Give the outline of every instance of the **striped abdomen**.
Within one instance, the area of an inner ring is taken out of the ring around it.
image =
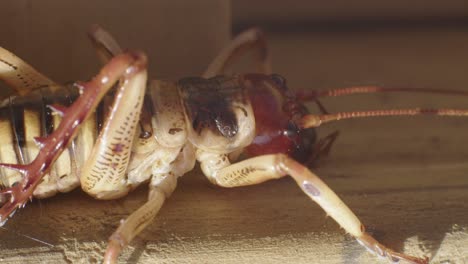
[[[4,99],[0,106],[0,161],[6,163],[29,164],[40,150],[33,139],[36,137],[49,135],[59,123],[61,119],[60,115],[53,112],[47,105],[55,104],[70,105],[79,95],[77,87],[65,87],[53,92],[48,88],[38,89],[25,96],[14,96]],[[80,166],[89,154],[94,143],[99,125],[102,119],[96,116],[103,114],[96,114],[83,124],[78,135],[65,152],[59,157],[48,175],[44,177],[41,183],[35,191],[33,196],[41,198],[52,196],[57,192],[67,192],[79,186],[79,170]],[[21,175],[14,171],[0,168],[0,183],[2,188],[13,185],[21,179]]]

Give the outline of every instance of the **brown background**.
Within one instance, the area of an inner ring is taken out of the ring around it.
[[[297,0],[293,2],[259,0],[255,1],[243,0],[236,0],[232,5],[234,25],[257,24],[283,26],[294,26],[304,27],[304,24],[311,23],[322,23],[322,28],[329,24],[340,24],[342,27],[344,23],[366,22],[370,24],[374,24],[378,22],[388,22],[394,24],[399,24],[413,22],[419,22],[422,24],[442,24],[451,21],[466,21],[468,14],[468,3],[463,0],[449,0],[445,1],[427,0],[417,0],[407,1],[403,0],[383,1],[362,0],[348,1],[333,0],[327,1],[315,1]]]
[[[457,1],[411,3],[386,0],[380,7],[372,2],[342,7],[347,3],[311,4],[297,7],[240,2],[233,2],[234,27],[238,30],[252,24],[259,24],[267,28],[275,70],[287,78],[291,88],[319,89],[369,84],[468,89],[468,32],[464,19],[464,3]],[[373,231],[376,237],[393,248],[417,255],[433,256],[433,263],[468,264],[468,155],[467,140],[468,122],[463,118],[420,118],[390,118],[344,121],[322,127],[318,131],[322,136],[339,129],[341,134],[330,155],[313,170],[328,183]],[[376,259],[368,254],[301,192],[290,179],[269,182],[262,185],[235,189],[223,189],[211,186],[198,169],[181,179],[177,190],[163,208],[157,220],[134,241],[121,259],[130,263],[376,263]],[[0,230],[0,256],[5,263],[41,262],[74,263],[99,262],[108,237],[122,219],[142,204],[146,196],[146,188],[141,188],[126,198],[114,201],[96,201],[79,191],[30,204],[5,226],[9,230]],[[323,103],[330,112],[350,110],[418,106],[468,108],[467,98],[444,96],[392,94],[325,99]],[[217,36],[207,39],[179,36],[187,47],[194,41],[214,42],[226,39],[227,31],[221,22],[229,18],[227,6],[209,8],[201,5],[199,11],[178,11],[179,17],[166,14],[162,31],[175,32],[171,21],[180,26],[178,17],[184,22],[177,32],[210,31],[192,26],[190,14],[194,21],[211,18],[221,12],[225,18],[216,18],[212,34]],[[203,59],[190,59],[193,53],[184,54],[184,63],[200,62],[192,70],[198,73],[218,47],[203,49]],[[133,37],[127,41],[133,48],[140,38],[159,30],[148,27],[143,33],[125,32]],[[173,59],[153,60],[175,68],[168,76],[180,76]],[[26,235],[51,243],[53,247],[27,239]],[[379,21],[380,13],[396,14]],[[2,24],[4,28],[13,32],[14,24]],[[416,13],[418,23],[408,21]],[[44,45],[39,53],[50,54]],[[331,29],[326,21],[337,21]],[[1,41],[11,38],[1,33]],[[256,14],[268,13],[260,20]],[[277,13],[290,15],[278,19]],[[46,72],[48,65],[37,67]],[[192,74],[189,68],[181,74]],[[68,56],[66,51],[55,51]],[[88,43],[80,44],[90,49]],[[21,49],[32,46],[24,44]]]
[[[176,79],[183,76],[200,74],[220,47],[226,42],[230,35],[229,28],[230,15],[227,2],[210,0],[196,1],[152,1],[148,0],[126,1],[94,1],[88,0],[76,2],[49,0],[39,2],[26,0],[21,0],[2,4],[0,35],[1,45],[29,62],[52,78],[62,82],[90,78],[100,66],[86,34],[92,24],[98,24],[111,32],[123,47],[144,50],[149,56],[151,76],[155,78],[167,78]]]

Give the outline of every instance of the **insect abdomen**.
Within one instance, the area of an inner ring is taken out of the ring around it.
[[[18,97],[12,96],[4,100],[0,107],[0,162],[7,163],[28,164],[37,156],[39,149],[34,140],[35,137],[47,136],[57,127],[61,119],[60,115],[52,111],[47,105],[58,104],[68,106],[79,96],[78,89],[73,87],[64,87],[53,92],[48,88],[41,88],[34,91],[25,96]],[[97,127],[95,115],[84,124],[76,138],[68,148],[57,160],[48,175],[44,177],[41,183],[35,191],[34,196],[40,198],[50,197],[58,192],[67,192],[79,186],[79,168],[91,150],[95,140]],[[2,168],[0,172],[0,182],[2,187],[8,187],[20,181],[21,176],[18,172]]]

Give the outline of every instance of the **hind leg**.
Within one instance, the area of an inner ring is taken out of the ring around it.
[[[26,165],[20,164],[0,164],[2,167],[14,170],[22,174],[23,178],[19,183],[0,191],[0,195],[8,196],[7,202],[3,204],[0,210],[0,220],[3,221],[15,211],[19,207],[23,206],[31,197],[33,192],[44,176],[51,168],[64,149],[66,149],[77,133],[80,126],[94,111],[103,97],[113,86],[117,82],[122,79],[120,89],[124,91],[132,88],[131,84],[146,83],[146,57],[141,53],[129,53],[131,52],[116,57],[103,67],[99,74],[90,81],[81,85],[82,95],[68,108],[60,105],[51,106],[55,111],[63,116],[63,118],[59,125],[51,134],[46,137],[35,138],[36,143],[40,146],[40,150],[35,158],[31,163]]]

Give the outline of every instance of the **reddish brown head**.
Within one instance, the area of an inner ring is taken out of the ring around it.
[[[299,120],[308,113],[307,109],[296,98],[295,94],[287,88],[285,79],[278,75],[247,74],[242,76],[242,80],[249,93],[249,97],[251,101],[256,121],[256,135],[251,145],[246,148],[247,153],[254,156],[266,154],[284,153],[301,162],[305,161],[312,156],[316,139],[316,132],[313,128],[301,129],[298,125]]]

